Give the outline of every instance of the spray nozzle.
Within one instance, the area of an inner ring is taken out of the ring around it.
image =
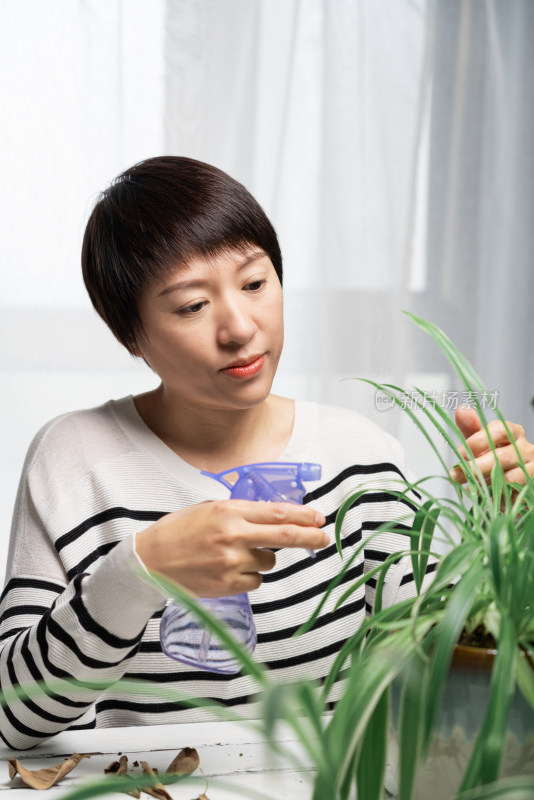
[[[239,499],[301,503],[305,492],[303,481],[318,480],[321,476],[321,465],[305,462],[265,462],[244,465],[217,473],[202,471],[202,474],[213,478],[229,488],[231,499]]]

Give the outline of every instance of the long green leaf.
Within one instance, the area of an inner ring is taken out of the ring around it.
[[[382,384],[372,380],[363,378],[358,378],[359,381],[366,383],[372,386],[378,391],[382,392],[390,397],[398,407],[402,409],[410,418],[423,435],[431,447],[442,466],[445,472],[447,472],[447,467],[440,450],[437,446],[424,425],[420,421],[414,412],[406,406],[404,402],[398,395],[404,395],[405,393],[401,388],[388,384]]]
[[[353,583],[351,585],[340,597],[335,603],[334,610],[336,610],[344,604],[348,598],[358,590],[373,577],[378,573],[386,575],[388,570],[404,553],[400,551],[389,555],[382,563],[368,571]]]
[[[113,775],[111,774],[103,778],[82,783],[81,785],[61,796],[62,800],[85,800],[89,798],[104,796],[104,795],[118,793],[128,793],[136,788],[141,789],[145,787],[151,786],[157,783],[170,784],[183,780],[183,776],[171,775],[157,775],[153,776],[147,775]]]
[[[534,710],[534,673],[526,658],[522,653],[517,660],[517,678],[518,686],[523,696]]]
[[[331,594],[343,580],[345,576],[352,566],[354,562],[359,556],[366,542],[362,542],[360,546],[353,552],[349,560],[345,562],[342,568],[331,582],[313,612],[305,623],[296,631],[295,636],[298,637],[308,632],[313,626],[320,615],[320,613],[326,604]]]
[[[383,784],[386,762],[389,713],[389,687],[383,693],[376,705],[367,725],[359,752],[356,774],[358,796],[367,800],[380,800],[383,796]]]
[[[463,469],[468,485],[471,496],[482,494],[486,502],[490,502],[491,498],[478,465],[471,461],[473,455],[460,429],[455,422],[437,402],[431,399],[431,410],[424,404],[420,406],[421,410],[440,434],[453,452],[458,463]],[[449,477],[447,472],[448,480],[459,495],[463,496],[461,485]],[[467,457],[463,455],[458,445],[448,432],[448,430],[461,442],[467,453]],[[443,421],[441,425],[439,420]],[[422,394],[421,390],[417,390]]]
[[[361,489],[350,493],[350,494],[342,503],[336,515],[335,526],[335,540],[339,556],[343,559],[342,545],[341,540],[341,532],[343,523],[347,513],[359,499],[361,497],[367,493],[368,489],[364,488]]]
[[[143,789],[158,783],[168,785],[187,781],[188,794],[199,791],[206,785],[206,778],[202,776],[191,775],[181,776],[171,773],[159,773],[153,776],[147,775],[129,775],[124,777],[116,775],[109,775],[98,780],[88,781],[60,796],[60,800],[87,800],[91,798],[104,796],[109,794],[126,793],[135,788]],[[272,800],[272,793],[266,794],[250,788],[239,786],[226,780],[222,780],[217,777],[210,777],[209,782],[211,787],[219,787],[227,792],[231,792],[236,796],[242,796],[248,800]]]
[[[423,695],[421,691],[424,664],[418,659],[413,659],[406,670],[403,682],[398,724],[399,764],[399,800],[411,800],[413,788],[417,767],[420,760],[423,717],[424,719]]]
[[[474,401],[476,409],[486,431],[489,425],[478,397],[478,394],[487,393],[487,388],[468,360],[463,355],[445,333],[436,325],[427,321],[408,311],[403,312],[426,333],[431,336],[448,360],[468,391],[475,390]],[[527,481],[530,477],[524,460],[508,424],[497,406],[494,411],[504,427],[515,451],[518,465],[522,470]],[[496,450],[491,436],[488,436],[491,451],[496,455]]]
[[[425,686],[426,699],[425,704],[426,708],[425,721],[423,731],[423,753],[427,753],[436,718],[440,708],[447,674],[451,660],[452,651],[470,609],[484,570],[483,565],[475,561],[456,585],[454,591],[451,595],[443,618],[439,624],[436,639],[436,645],[431,660],[431,664],[428,680]]]
[[[433,508],[436,500],[432,499],[426,501],[421,507],[416,514],[412,526],[411,538],[412,556],[412,569],[416,586],[417,593],[420,594],[430,552],[430,548],[437,521],[440,513],[440,509]]]
[[[226,720],[231,719],[257,729],[257,724],[252,721],[243,719],[238,713],[210,698],[195,697],[175,687],[140,679],[133,680],[122,678],[118,681],[113,681],[113,691],[125,695],[146,695],[159,699],[196,708],[209,710],[209,712]],[[65,679],[49,682],[37,682],[30,685],[18,686],[3,689],[0,693],[0,704],[4,705],[20,699],[32,698],[54,694],[77,691],[81,693],[88,690],[101,693],[110,688],[110,680],[98,681],[94,680],[90,682],[73,679]]]
[[[335,752],[337,765],[336,786],[342,786],[355,754],[359,747],[370,718],[383,693],[402,669],[411,651],[411,636],[409,632],[403,631],[390,637],[389,648],[384,647],[374,652],[371,658],[353,660],[347,687],[342,699],[338,703],[326,731],[330,752]]]
[[[338,789],[338,794],[339,800],[349,800],[355,780],[356,768],[358,761],[358,753],[356,753],[348,770],[347,770],[345,779]]]
[[[482,555],[480,545],[467,542],[458,545],[442,557],[439,563],[434,581],[428,590],[427,594],[434,594],[443,591],[459,575],[463,573],[470,564]]]
[[[495,781],[498,777],[506,743],[507,721],[515,684],[516,662],[517,653],[513,623],[504,616],[501,621],[501,627],[498,646],[492,673],[490,698],[484,719],[475,743],[472,754],[461,784],[460,791],[465,791],[474,788],[478,783],[487,784]]]
[[[219,640],[239,662],[241,669],[262,684],[266,684],[265,670],[260,663],[253,660],[248,652],[232,634],[229,627],[225,625],[218,618],[199,603],[197,599],[179,585],[169,580],[162,575],[154,572],[150,577],[143,571],[139,570],[139,574],[148,582],[153,584],[180,605],[184,606],[190,612],[211,632],[215,634]]]
[[[504,566],[503,561],[503,549],[502,544],[504,539],[503,535],[506,525],[504,517],[495,519],[490,526],[487,534],[488,550],[488,561],[495,589],[496,600],[500,600],[503,589],[503,583],[506,579],[503,573]]]
[[[370,629],[372,625],[375,631],[378,625],[383,624],[384,620],[390,620],[392,624],[397,628],[398,622],[411,606],[412,601],[409,599],[390,608],[382,610],[371,619],[366,619],[358,630],[345,641],[338,653],[330,669],[323,688],[323,698],[327,697],[351,653],[359,651],[364,641],[369,638],[371,634]]]
[[[486,388],[481,379],[467,360],[459,351],[447,335],[436,325],[424,319],[409,311],[403,311],[407,316],[433,339],[450,362],[456,372],[464,382],[467,389],[474,388],[479,391],[484,391]]]
[[[472,790],[458,794],[456,800],[531,800],[534,796],[534,778],[530,777],[520,776],[521,777],[508,778],[489,786],[478,787]]]
[[[361,555],[365,548],[369,546],[369,542],[385,531],[391,532],[397,532],[406,536],[406,532],[395,527],[399,524],[398,520],[392,520],[384,523],[375,531],[365,537],[351,555],[349,560],[344,563],[342,568],[330,583],[313,612],[305,623],[296,631],[295,636],[300,636],[309,631],[314,625],[332,593],[343,581],[346,575],[354,563]],[[342,509],[344,517],[353,503],[367,490],[362,491],[358,491],[353,495],[349,495],[338,512],[336,519],[336,525]],[[370,573],[366,573],[360,580],[360,585],[370,580],[372,576]],[[349,588],[349,596],[354,590],[354,588]],[[379,571],[384,565],[380,565],[378,568]]]

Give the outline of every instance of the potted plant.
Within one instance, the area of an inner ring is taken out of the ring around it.
[[[389,783],[401,800],[428,798],[447,800],[456,797],[505,797],[534,796],[534,743],[534,479],[529,476],[516,447],[518,460],[525,474],[525,486],[506,483],[502,467],[497,459],[488,486],[473,461],[459,428],[436,402],[420,391],[416,411],[405,405],[402,388],[369,382],[407,412],[431,444],[444,470],[444,479],[454,487],[454,499],[436,498],[425,489],[426,479],[399,487],[398,496],[419,495],[407,548],[397,556],[410,555],[418,596],[386,609],[381,606],[382,589],[392,558],[378,572],[374,616],[348,640],[339,654],[323,690],[324,698],[350,657],[351,663],[343,696],[323,730],[314,800],[349,797],[355,785],[364,800],[381,797],[388,755],[394,766]],[[488,426],[481,400],[486,390],[474,370],[442,331],[414,315],[409,316],[437,342],[473,399],[484,426]],[[422,414],[453,450],[468,482],[464,486],[453,481],[432,435],[422,423]],[[423,583],[435,535],[450,536],[450,527],[455,533],[455,545],[439,560],[433,581]],[[366,489],[364,485],[346,499],[336,519],[336,538],[341,555],[339,535],[343,518],[353,503]],[[366,577],[348,588],[336,604],[342,605]],[[497,786],[500,774],[528,776]],[[336,586],[351,565],[347,562],[336,581]],[[388,523],[375,533],[394,529],[394,523]],[[319,607],[304,629],[309,629],[320,611]],[[496,415],[507,425],[497,408]]]

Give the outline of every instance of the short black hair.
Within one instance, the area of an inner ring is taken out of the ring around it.
[[[161,156],[139,162],[119,175],[99,197],[86,226],[82,248],[82,269],[84,282],[94,307],[120,342],[133,354],[142,328],[138,305],[141,294],[149,283],[198,257],[209,259],[231,250],[249,251],[252,246],[260,248],[268,255],[282,284],[282,258],[276,232],[262,208],[243,185],[218,168],[194,159],[174,156]]]

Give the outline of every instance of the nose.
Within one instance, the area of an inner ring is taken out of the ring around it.
[[[247,303],[246,298],[234,297],[226,300],[219,310],[217,329],[217,336],[219,344],[223,346],[239,345],[240,346],[249,342],[253,337],[257,330],[257,326],[247,307]]]

